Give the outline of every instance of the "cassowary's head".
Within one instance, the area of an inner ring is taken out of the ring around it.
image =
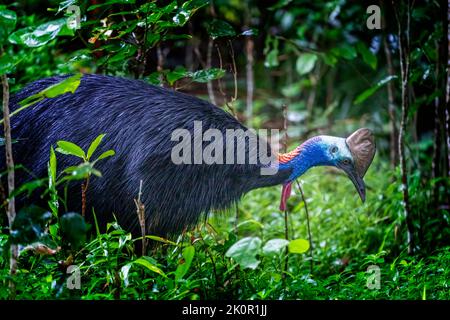
[[[283,188],[280,209],[285,211],[286,205],[286,201],[290,194],[292,182],[304,173],[310,168],[316,166],[333,166],[343,170],[354,184],[363,202],[365,201],[365,186],[363,178],[374,157],[376,148],[373,134],[369,129],[363,128],[356,131],[347,138],[342,138],[330,136],[316,136],[306,141],[301,145],[289,153],[279,155],[278,159],[281,169],[286,168],[292,168],[292,173],[288,179],[283,185]]]

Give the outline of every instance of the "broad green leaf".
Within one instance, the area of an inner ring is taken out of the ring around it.
[[[185,68],[183,67],[179,67],[172,71],[167,73],[166,76],[166,78],[170,85],[173,85],[175,82],[176,81],[189,75],[189,74]]]
[[[56,187],[56,181],[57,175],[56,177],[57,169],[57,161],[55,152],[53,148],[54,147],[51,147],[50,152],[50,156],[48,166],[48,173],[49,179],[48,184],[48,188],[50,192],[50,199],[48,202],[50,209],[51,209],[54,216],[57,217],[58,213],[58,209],[59,205],[57,192]]]
[[[12,116],[24,109],[35,103],[39,102],[45,98],[54,98],[58,96],[69,92],[74,93],[78,87],[81,80],[82,75],[81,73],[67,78],[56,84],[50,86],[38,93],[28,97],[18,103],[22,106],[22,107],[14,111],[11,115]]]
[[[309,73],[314,67],[317,60],[317,55],[312,53],[302,53],[298,58],[296,62],[296,71],[297,71],[299,75],[303,75]]]
[[[176,15],[172,19],[174,23],[178,26],[183,26],[189,20],[191,12],[189,10],[181,9],[180,9]]]
[[[232,37],[236,35],[236,33],[232,26],[228,23],[222,20],[221,20],[216,19],[208,23],[206,28],[208,33],[211,37],[212,39],[216,39],[220,37]]]
[[[17,56],[11,56],[4,54],[0,58],[0,75],[7,74],[13,72],[13,71],[15,67],[20,61]]]
[[[89,161],[91,157],[98,147],[105,135],[106,134],[100,134],[91,144],[88,149],[87,156],[87,160]]]
[[[280,253],[289,243],[289,241],[285,239],[272,239],[268,241],[267,241],[262,250],[264,255],[276,255]]]
[[[265,63],[264,61],[264,66],[270,68],[276,67],[279,65],[279,61],[278,58],[279,52],[277,48],[274,49],[269,51],[269,52],[266,56]]]
[[[195,253],[195,249],[193,246],[189,246],[183,249],[183,251],[182,256],[183,254],[183,259],[179,265],[178,266],[175,272],[175,281],[179,281],[180,280],[185,276],[189,269],[192,263]]]
[[[153,47],[160,41],[161,37],[161,35],[157,33],[148,32],[146,38],[146,45],[149,47]]]
[[[156,266],[145,257],[141,257],[134,261],[133,264],[138,264],[143,266],[149,270],[153,272],[157,273],[165,277],[166,277],[165,273],[159,268]]]
[[[218,68],[209,68],[211,69],[200,70],[189,74],[189,77],[191,77],[193,81],[203,83],[205,83],[212,80],[218,79],[224,76],[225,74],[225,70]]]
[[[290,241],[288,247],[290,253],[300,253],[298,254],[304,253],[308,251],[310,247],[310,245],[308,241],[304,239],[296,239]]]
[[[56,151],[63,154],[76,156],[80,158],[85,159],[86,155],[84,151],[77,145],[71,142],[61,140],[57,142],[58,147]]]
[[[366,47],[364,43],[360,42],[359,42],[356,47],[358,51],[361,55],[365,63],[369,65],[373,70],[376,70],[377,66],[377,57]]]
[[[332,49],[331,52],[335,55],[339,57],[341,57],[347,60],[350,60],[356,58],[357,55],[356,50],[355,48],[347,44],[344,44],[344,45]]]
[[[104,159],[108,157],[114,156],[115,155],[115,151],[113,150],[108,150],[104,152],[94,161],[96,162],[100,160]]]
[[[17,16],[15,12],[7,9],[1,9],[0,12],[0,45],[4,43],[8,37],[11,31],[13,31],[15,28],[17,20]]]
[[[86,178],[92,174],[96,176],[101,177],[101,173],[96,169],[95,169],[91,163],[83,163],[77,166],[72,166],[65,169],[64,172],[69,175],[65,177],[64,181],[71,180],[81,180]]]
[[[256,269],[260,262],[255,256],[260,252],[261,248],[261,239],[258,237],[247,237],[240,240],[231,246],[226,253],[226,256],[232,258],[243,268]]]
[[[46,228],[49,221],[52,217],[51,213],[44,209],[35,205],[21,208],[15,218],[11,232],[11,242],[13,243],[27,245],[36,242],[42,242],[49,239]]]
[[[86,241],[86,235],[88,230],[88,226],[85,221],[85,219],[79,214],[74,212],[70,212],[65,214],[61,217],[60,222],[61,232],[63,237],[71,246],[75,251],[82,246]]]
[[[46,179],[41,179],[37,180],[32,180],[32,181],[21,184],[19,187],[15,188],[13,192],[9,195],[8,200],[12,197],[16,197],[21,194],[27,192],[27,195],[30,196],[34,190],[46,186]]]
[[[56,155],[52,146],[50,150],[49,167],[50,171],[49,171],[51,178],[50,185],[55,182],[56,178],[57,164]]]
[[[391,81],[397,78],[397,76],[395,75],[391,75],[381,80],[375,85],[367,89],[357,96],[354,102],[355,104],[359,104],[363,102],[368,98],[371,96],[383,86],[390,81]]]
[[[278,39],[269,36],[266,38],[264,51],[265,57],[264,66],[268,68],[276,67],[280,64],[279,63],[278,57],[279,53],[278,47],[279,43]]]
[[[10,35],[8,39],[11,43],[19,45],[24,45],[28,47],[38,47],[42,46],[46,44],[50,41],[54,39],[59,35],[73,35],[73,31],[67,27],[67,20],[64,18],[60,18],[62,19],[55,20],[42,24],[35,28],[29,27],[19,30]]]
[[[326,53],[322,56],[325,63],[330,66],[333,67],[335,66],[338,60],[338,58],[331,52],[327,52],[329,53]]]

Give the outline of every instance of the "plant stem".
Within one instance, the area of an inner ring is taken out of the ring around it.
[[[299,183],[297,179],[296,182],[301,194],[302,200],[304,204],[307,222],[308,237],[310,245],[310,256],[311,260],[310,267],[310,272],[312,275],[314,262],[313,251],[313,244],[311,231],[310,224],[310,218],[306,200],[300,183]]]
[[[9,197],[7,209],[7,214],[10,232],[11,232],[16,215],[15,206],[15,199],[12,195],[14,191],[15,185],[14,162],[13,158],[12,145],[11,130],[9,112],[9,85],[7,75],[1,75],[1,80],[3,92],[3,106],[5,146],[6,164],[7,170],[8,172],[7,177],[8,193]],[[18,246],[14,244],[10,244],[10,274],[11,278],[9,282],[10,298],[15,299],[16,291],[15,283],[13,278],[17,271]],[[1,48],[0,51],[4,52]]]

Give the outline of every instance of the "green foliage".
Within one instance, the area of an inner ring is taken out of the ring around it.
[[[94,168],[94,165],[99,161],[115,155],[114,150],[108,150],[99,155],[96,159],[91,161],[91,158],[99,146],[105,135],[106,134],[101,134],[94,139],[90,145],[88,149],[87,153],[79,146],[69,141],[58,141],[56,151],[62,154],[67,155],[73,156],[81,159],[83,161],[77,166],[72,166],[64,169],[64,173],[67,175],[63,177],[60,182],[63,182],[73,180],[78,180],[87,179],[92,173],[96,176],[101,177],[101,172]]]

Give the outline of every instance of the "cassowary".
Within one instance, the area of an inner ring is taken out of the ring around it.
[[[75,93],[67,93],[51,99],[45,99],[26,109],[11,118],[13,137],[18,142],[14,144],[14,159],[38,177],[46,177],[50,148],[60,140],[73,141],[85,150],[98,134],[106,134],[98,153],[112,148],[116,152],[114,156],[98,163],[96,167],[102,174],[101,178],[92,178],[87,193],[87,208],[95,210],[97,218],[102,222],[112,221],[114,213],[121,225],[131,231],[137,231],[138,223],[135,202],[142,179],[142,201],[145,205],[147,233],[162,236],[174,235],[196,224],[201,216],[205,216],[212,210],[224,210],[238,200],[246,193],[257,188],[282,184],[283,188],[280,207],[283,211],[290,193],[291,183],[310,168],[316,166],[333,166],[343,170],[354,184],[362,200],[366,199],[363,177],[372,161],[375,151],[374,137],[369,129],[360,129],[345,139],[331,136],[319,136],[311,138],[289,153],[277,155],[278,169],[274,175],[261,175],[261,168],[268,165],[261,163],[259,155],[255,163],[229,164],[211,163],[175,164],[171,158],[171,152],[178,142],[172,140],[172,133],[179,128],[194,133],[194,122],[201,121],[203,130],[214,128],[225,134],[226,129],[240,129],[247,133],[247,128],[223,110],[203,100],[172,90],[147,84],[143,81],[107,76],[86,74],[82,76],[81,82]],[[16,110],[20,101],[66,78],[58,76],[37,81],[27,86],[11,99],[11,109]],[[81,206],[81,183],[71,182],[68,187],[68,209],[79,211]],[[80,162],[72,156],[58,155],[58,171]],[[21,170],[17,174],[17,184],[30,180],[30,175]],[[18,199],[21,206],[38,198],[24,199]],[[237,146],[242,138],[237,137],[231,146]],[[245,153],[256,152],[245,144]],[[203,149],[208,145],[208,141],[201,141]]]

